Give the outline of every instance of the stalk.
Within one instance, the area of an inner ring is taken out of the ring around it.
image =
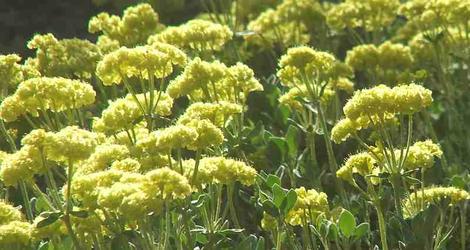
[[[73,229],[70,219],[70,213],[72,209],[71,190],[71,184],[73,173],[73,164],[71,160],[69,159],[68,163],[67,174],[67,186],[66,201],[66,205],[65,212],[63,218],[64,223],[66,226],[68,232],[72,240],[73,244],[77,250],[82,249]]]
[[[379,226],[380,238],[381,238],[382,250],[388,250],[387,240],[386,227],[384,216],[382,211],[381,210],[380,205],[375,202],[376,203],[375,205],[377,213]]]

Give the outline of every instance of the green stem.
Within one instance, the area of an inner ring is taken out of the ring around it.
[[[72,240],[73,244],[77,250],[82,249],[73,229],[70,218],[70,213],[72,210],[71,189],[71,185],[73,174],[73,162],[69,159],[68,163],[67,174],[67,184],[66,201],[66,205],[65,212],[63,218],[64,223],[66,226],[68,232]]]
[[[378,218],[379,229],[382,247],[382,250],[388,250],[387,240],[386,227],[385,221],[383,213],[379,204],[375,204],[376,209]]]
[[[33,214],[30,202],[26,184],[24,180],[20,180],[19,182],[19,186],[23,200],[25,207],[27,218],[30,221],[32,221],[34,217],[33,218]]]

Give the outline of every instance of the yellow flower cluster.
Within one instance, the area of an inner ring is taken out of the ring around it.
[[[297,200],[293,208],[289,212],[286,217],[287,222],[292,225],[302,225],[306,223],[314,222],[317,216],[323,213],[327,213],[329,211],[328,198],[326,194],[322,192],[319,192],[314,189],[310,189],[308,190],[303,187],[301,187],[294,190],[297,194]]]
[[[409,151],[404,163],[404,168],[412,170],[418,168],[431,168],[434,164],[434,157],[440,158],[443,153],[439,146],[430,140],[423,141],[419,141],[413,144],[409,149]],[[399,156],[399,152],[395,152],[395,155]]]
[[[405,218],[409,218],[414,216],[431,204],[435,204],[438,205],[440,201],[444,199],[448,199],[449,205],[452,206],[457,205],[459,202],[470,199],[470,194],[466,191],[458,188],[452,187],[430,187],[422,190],[418,190],[412,193],[402,201],[403,207],[403,214]]]
[[[96,73],[103,82],[104,85],[120,84],[129,78],[134,77],[148,79],[155,77],[158,78],[165,78],[173,72],[173,65],[184,65],[186,62],[186,56],[182,51],[171,45],[167,45],[165,46],[140,46],[133,48],[129,48],[123,47],[104,56],[97,66]]]
[[[190,49],[198,52],[213,51],[219,51],[223,48],[224,44],[231,40],[233,35],[232,31],[227,26],[204,20],[195,19],[176,27],[169,27],[157,34],[149,38],[148,42],[151,44],[155,42],[162,42],[174,45],[182,49]]]
[[[252,70],[247,66],[241,63],[238,63],[232,67],[228,67],[224,64],[218,61],[208,62],[204,61],[199,58],[195,58],[186,66],[182,74],[170,82],[167,89],[167,93],[173,98],[188,95],[192,101],[205,101],[209,100],[217,102],[225,100],[231,102],[240,104],[244,102],[247,96],[250,92],[263,90],[263,86],[256,79]]]
[[[336,175],[337,177],[349,182],[354,183],[353,174],[358,174],[364,177],[373,174],[377,174],[381,171],[378,169],[376,160],[368,153],[366,152],[362,152],[349,156],[348,158],[340,169],[337,170]]]
[[[78,128],[77,126],[68,126],[56,133],[48,132],[50,133],[47,140],[46,153],[49,159],[57,161],[61,161],[65,162],[69,161],[74,162],[87,159],[91,155],[101,139],[99,135],[90,131]]]
[[[89,32],[94,33],[102,32],[109,40],[115,40],[122,46],[133,46],[145,44],[145,43],[149,36],[157,32],[159,24],[158,21],[158,15],[149,4],[141,4],[127,8],[124,12],[122,18],[115,15],[111,15],[103,12],[92,18],[89,22],[88,28]]]
[[[10,87],[15,87],[21,82],[30,78],[40,76],[40,73],[35,69],[27,65],[23,65],[19,64],[21,57],[15,54],[11,54],[7,55],[0,55],[0,79],[2,79],[0,86],[2,96],[6,94],[6,90]]]
[[[337,60],[334,56],[329,53],[315,50],[309,47],[303,46],[288,49],[286,54],[281,57],[279,64],[280,69],[278,70],[277,75],[280,79],[282,84],[288,87],[297,87],[303,84],[318,84],[342,77],[348,77],[351,73],[351,69]]]
[[[327,15],[327,22],[330,27],[337,30],[352,29],[360,27],[365,29],[367,31],[374,31],[382,29],[390,25],[395,20],[400,3],[398,0],[347,0],[344,2],[336,5],[329,9]]]
[[[87,40],[83,40],[75,38],[59,40],[49,33],[45,35],[36,35],[28,42],[28,48],[36,50],[36,57],[28,60],[28,64],[40,72],[42,76],[55,77],[64,77],[71,78],[90,79],[94,73],[97,63],[101,58],[101,53],[98,47]]]
[[[446,27],[456,25],[468,25],[468,17],[470,14],[470,9],[468,6],[468,1],[450,0],[434,0],[430,1],[418,0],[413,0],[402,3],[399,9],[399,14],[404,15],[408,20],[408,22],[415,24],[423,30],[430,29],[441,26],[445,26]]]
[[[238,114],[242,112],[242,107],[241,105],[223,101],[217,103],[206,103],[198,102],[191,104],[179,118],[176,123],[186,125],[190,123],[194,120],[201,120],[206,119],[208,120],[218,127],[224,127],[226,123],[233,115]]]
[[[376,82],[389,82],[391,83],[403,80],[407,80],[406,77],[407,71],[413,63],[413,59],[410,48],[401,44],[395,44],[388,41],[378,46],[371,44],[363,45],[359,45],[347,52],[345,62],[356,71],[361,71],[370,72],[370,73]]]
[[[33,231],[32,225],[24,221],[23,217],[19,210],[15,208],[11,205],[0,199],[0,247],[3,249],[18,249],[16,248],[26,249],[30,242]]]
[[[237,181],[244,185],[249,186],[253,185],[255,183],[257,172],[254,168],[241,161],[223,157],[206,157],[201,159],[197,175],[197,183],[204,184],[222,184],[226,185],[231,184]],[[185,170],[185,174],[192,176],[195,164],[193,160],[189,160],[184,164]]]
[[[253,31],[254,35],[249,35],[245,38],[249,44],[254,44],[264,48],[271,48],[276,43],[286,47],[308,43],[311,39],[309,32],[323,25],[325,21],[323,8],[319,1],[299,0],[284,0],[274,9],[270,8],[261,13],[256,19],[250,22],[247,27],[249,31]]]
[[[3,182],[6,186],[14,186],[21,180],[27,181],[31,180],[34,175],[43,171],[42,166],[41,156],[39,150],[33,146],[26,145],[19,150],[12,154],[9,154],[5,156],[1,164],[0,175]]]
[[[173,105],[173,99],[165,93],[156,91],[155,90],[153,104],[150,104],[150,97],[149,93],[137,94],[135,99],[133,95],[129,94],[126,97],[117,99],[109,102],[109,106],[102,111],[101,118],[95,118],[93,125],[93,131],[109,134],[114,134],[120,131],[130,129],[142,119],[145,114],[143,109],[146,109],[142,105],[146,104],[145,107],[152,105],[153,108],[156,105],[156,114],[163,116],[167,116],[171,114],[171,109]],[[158,98],[158,104],[156,102]]]
[[[96,94],[92,86],[84,82],[78,80],[74,80],[58,77],[49,78],[49,77],[30,78],[21,83],[15,93],[4,100],[0,105],[0,117],[7,122],[15,121],[19,116],[27,114],[34,116],[39,116],[39,111],[43,112],[49,110],[53,112],[60,112],[71,109],[78,109],[84,106],[94,103]]]
[[[191,188],[186,178],[180,174],[166,167],[162,167],[143,174],[115,169],[111,169],[78,176],[73,180],[72,191],[74,197],[81,201],[86,208],[93,209],[106,209],[113,211],[126,218],[134,220],[146,215],[151,212],[159,212],[164,201],[183,198],[190,194]],[[127,159],[115,164],[126,165],[139,165],[134,161]]]
[[[86,173],[91,173],[104,170],[108,168],[115,161],[126,159],[130,156],[130,151],[126,146],[117,144],[106,143],[96,146],[94,151],[86,160],[82,161],[77,169],[77,174]]]
[[[395,114],[399,113],[404,114],[412,114],[421,110],[429,106],[433,100],[431,91],[419,85],[413,84],[401,85],[391,88],[384,85],[380,85],[367,89],[356,91],[351,99],[346,104],[344,107],[344,112],[347,118],[352,120],[356,120],[361,117],[385,117],[390,114]]]

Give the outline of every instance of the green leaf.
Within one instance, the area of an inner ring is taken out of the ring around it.
[[[70,211],[70,215],[75,216],[73,217],[83,218],[87,218],[89,215],[87,211],[83,210],[78,210],[74,211]]]
[[[348,238],[353,235],[353,233],[356,227],[356,222],[354,216],[347,210],[343,210],[339,218],[339,220],[338,224],[342,234],[346,237],[348,237]]]
[[[273,185],[276,184],[280,186],[281,184],[280,178],[278,176],[270,174],[266,179],[266,183],[269,188],[272,189]]]
[[[366,235],[369,231],[369,224],[367,223],[361,223],[355,228],[354,233],[355,238],[358,239]]]
[[[290,125],[289,126],[287,132],[285,136],[288,148],[288,153],[291,158],[296,158],[298,153],[298,133],[298,128],[294,126]]]
[[[44,212],[39,215],[39,216],[45,218],[43,219],[37,223],[37,228],[41,228],[49,225],[55,222],[61,217],[62,213],[63,212]]]
[[[278,209],[272,201],[268,200],[267,200],[262,203],[263,210],[269,214],[270,215],[274,217],[280,216],[279,215],[279,211]]]
[[[266,249],[265,244],[264,236],[263,238],[261,235],[256,246],[255,250],[262,250]]]
[[[273,201],[277,208],[280,208],[282,203],[286,196],[286,193],[284,189],[277,184],[274,184],[272,188],[273,196]]]
[[[280,209],[284,214],[285,215],[293,208],[297,200],[297,195],[295,191],[296,190],[290,189],[287,194],[281,205]]]

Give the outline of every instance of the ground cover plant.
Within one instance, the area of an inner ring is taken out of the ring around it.
[[[466,0],[348,0],[340,2],[305,0],[201,0],[204,11],[181,23],[169,25],[158,19],[168,8],[155,8],[147,2],[126,7],[120,16],[104,12],[89,18],[88,29],[97,39],[59,38],[50,33],[34,35],[26,45],[35,55],[27,59],[15,54],[0,55],[0,147],[0,249],[257,249],[470,249],[468,220],[470,133],[466,126],[470,121],[470,1]],[[172,14],[185,7],[184,1],[174,1],[168,9]]]

